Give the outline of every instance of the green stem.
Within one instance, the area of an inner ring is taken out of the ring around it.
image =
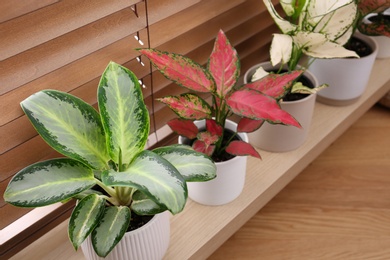
[[[95,178],[95,180],[97,184],[98,185],[112,197],[117,197],[117,193],[115,189],[112,188],[107,186],[98,179]]]

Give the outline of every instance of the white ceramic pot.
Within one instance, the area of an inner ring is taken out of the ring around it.
[[[371,38],[375,40],[377,42],[378,46],[378,50],[377,57],[375,58],[381,59],[385,59],[390,58],[390,37],[382,36],[372,36]]]
[[[86,259],[91,260],[139,260],[143,259],[158,260],[162,259],[168,249],[170,237],[170,227],[169,212],[164,212],[154,216],[149,222],[140,228],[130,232],[127,232],[122,239],[116,246],[107,256],[106,258],[102,258],[97,255],[94,250],[91,241],[91,235],[86,239],[81,246],[83,252]]]
[[[198,203],[210,206],[216,206],[226,204],[237,198],[241,193],[245,183],[247,156],[237,156],[227,161],[215,163],[217,168],[216,178],[212,180],[204,182],[187,182],[188,192],[189,198]],[[224,127],[235,132],[237,128],[237,124],[229,120],[227,120]],[[195,123],[200,130],[205,127],[205,120],[195,121]],[[243,141],[248,142],[248,137],[246,133],[238,133],[239,136]],[[179,136],[179,143],[183,143],[185,138]]]
[[[312,94],[300,100],[294,101],[280,101],[281,108],[290,114],[301,124],[302,128],[298,128],[293,126],[277,125],[270,124],[266,122],[257,130],[248,134],[249,139],[251,144],[263,150],[271,152],[285,152],[294,150],[298,148],[306,141],[309,131],[315,106],[316,94]],[[258,64],[250,68],[244,75],[244,82],[248,83],[256,70],[261,65],[266,71],[270,71],[275,68],[268,62],[264,63]],[[314,76],[310,71],[306,70],[304,76],[313,83],[314,86],[318,86],[318,82]]]
[[[318,80],[319,84],[329,84],[328,88],[321,90],[317,95],[317,100],[322,103],[335,106],[343,106],[352,104],[357,101],[364,92],[366,88],[378,50],[377,43],[369,37],[361,34],[355,34],[356,37],[368,43],[373,50],[373,53],[365,57],[357,59],[353,58],[335,59],[316,59],[310,67],[310,71],[315,75]]]

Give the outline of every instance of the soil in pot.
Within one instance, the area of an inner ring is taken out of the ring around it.
[[[345,48],[352,51],[355,51],[361,58],[369,55],[374,52],[373,51],[372,48],[366,43],[362,40],[356,37],[352,37],[349,42],[345,45]]]

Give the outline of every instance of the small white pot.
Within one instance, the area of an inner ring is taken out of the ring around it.
[[[322,103],[334,106],[343,106],[352,104],[357,101],[364,92],[366,88],[378,50],[377,43],[369,37],[358,33],[353,35],[369,44],[373,50],[373,53],[367,56],[358,59],[354,58],[334,59],[316,59],[310,67],[310,71],[315,75],[320,84],[328,84],[329,86],[318,93],[317,100]]]
[[[189,198],[198,203],[210,206],[215,206],[227,204],[237,198],[241,193],[245,183],[247,156],[237,156],[225,162],[216,162],[217,171],[216,173],[217,177],[212,180],[204,182],[187,182],[188,192]],[[229,120],[227,120],[224,127],[235,132],[237,128],[237,124]],[[203,120],[194,122],[200,130],[205,127],[205,121]],[[248,142],[248,137],[246,133],[239,133],[238,135],[243,141]],[[183,143],[186,138],[179,136],[179,143]]]
[[[122,239],[110,253],[104,258],[99,257],[95,252],[93,248],[90,235],[82,244],[81,247],[85,257],[89,260],[138,260],[140,259],[161,260],[165,254],[168,248],[170,239],[170,227],[169,212],[164,212],[154,216],[149,222],[140,228],[130,232],[127,232]]]
[[[301,124],[302,128],[298,128],[293,126],[277,125],[270,124],[266,122],[257,130],[248,134],[249,138],[251,144],[263,150],[271,152],[285,152],[294,150],[298,148],[306,141],[309,131],[315,106],[316,94],[312,94],[300,100],[294,101],[280,101],[281,108],[290,114]],[[250,68],[244,75],[244,82],[247,84],[258,67],[262,66],[266,71],[270,71],[275,68],[268,62],[258,64]],[[306,70],[304,76],[313,83],[314,86],[318,86],[318,82],[314,76],[310,71]]]

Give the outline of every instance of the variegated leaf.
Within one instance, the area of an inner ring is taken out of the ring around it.
[[[188,120],[179,118],[174,118],[167,123],[172,130],[173,131],[177,134],[186,137],[190,139],[195,139],[198,133],[198,129],[197,127],[192,120]]]
[[[211,145],[205,142],[200,140],[196,140],[193,144],[193,146],[194,150],[198,152],[203,153],[208,156],[212,156],[216,147],[215,145]]]
[[[103,74],[100,81],[98,89],[98,102],[104,128],[106,132],[109,151],[112,160],[116,163],[122,162],[126,164],[132,160],[133,156],[143,150],[148,138],[150,124],[149,121],[149,114],[143,100],[142,92],[139,85],[138,80],[134,74],[124,67],[112,62],[110,62]]]
[[[243,132],[250,133],[255,131],[261,127],[263,125],[264,121],[265,120],[255,120],[243,117],[243,118],[240,119],[237,126],[237,132]]]
[[[12,179],[8,185],[4,195],[4,200],[9,203],[21,207],[38,207],[53,204],[70,198],[79,193],[92,187],[96,184],[92,170],[80,162],[66,158],[54,159],[36,163],[29,166],[18,172]]]
[[[291,90],[292,84],[303,72],[302,70],[296,70],[291,72],[279,74],[269,74],[259,80],[249,83],[244,86],[246,88],[255,90],[267,95],[273,97],[278,100],[282,98]]]
[[[139,49],[138,51],[146,56],[152,63],[163,75],[177,84],[183,87],[199,92],[215,92],[216,88],[215,83],[210,73],[206,70],[200,65],[187,57],[179,54],[164,52],[158,50],[152,49]]]
[[[153,152],[146,150],[144,150],[136,156],[128,168],[121,172],[107,171],[102,174],[102,180],[106,186],[114,186],[133,187],[145,194],[156,203],[162,207],[165,207],[174,214],[178,213],[184,209],[187,197],[187,188],[184,180],[176,168],[165,159]]]
[[[290,61],[292,53],[293,47],[293,40],[290,35],[278,34],[273,34],[273,37],[270,49],[271,65],[275,66],[280,63],[283,64],[287,64],[289,60]]]
[[[105,208],[104,214],[99,224],[93,231],[91,236],[92,240],[92,244],[95,251],[100,257],[106,257],[123,237],[127,230],[130,222],[131,216],[131,210],[127,207],[122,206],[120,207],[113,206]]]
[[[254,157],[257,158],[261,159],[261,157],[259,153],[254,149],[252,145],[243,141],[233,141],[229,143],[229,144],[226,148],[226,152],[233,155],[240,156],[245,156],[249,155]]]
[[[198,96],[194,94],[190,93],[185,93],[178,96],[166,96],[157,100],[169,106],[180,118],[192,120],[199,120],[211,117],[212,110],[208,103]]]
[[[223,131],[224,131],[223,127],[218,124],[215,120],[211,119],[206,119],[206,126],[207,132],[208,132],[212,135],[214,135],[219,136],[219,137],[223,135]]]
[[[279,15],[275,9],[271,0],[263,0],[263,2],[268,10],[268,11],[278,27],[284,34],[289,34],[293,32],[297,29],[297,26],[284,19]]]
[[[177,169],[187,182],[192,181],[205,181],[210,180],[216,177],[216,166],[210,158],[206,156],[202,153],[196,152],[184,145],[173,145],[155,149],[153,151],[161,156],[167,160]]]
[[[78,98],[66,93],[54,90],[43,90],[32,95],[28,98],[21,102],[21,106],[27,116],[37,131],[42,137],[53,149],[66,156],[82,162],[96,169],[101,169],[105,168],[109,159],[106,147],[105,135],[100,117],[96,110],[90,105]]]
[[[73,210],[69,221],[68,228],[68,234],[71,241],[76,251],[82,243],[89,235],[98,224],[104,212],[105,206],[105,200],[96,194],[90,194],[82,199],[78,203]]]
[[[358,8],[362,15],[363,16],[364,16],[370,13],[379,13],[383,12],[387,9],[390,8],[390,0],[359,0],[358,3]]]
[[[279,105],[275,99],[269,96],[264,95],[257,91],[249,89],[244,89],[236,91],[227,98],[227,103],[230,108],[235,114],[252,119],[261,120],[265,120],[272,123],[277,124],[282,124],[295,126],[300,128],[300,125],[290,114],[285,111],[281,109]]]
[[[139,191],[136,191],[133,195],[132,200],[133,198],[133,201],[131,205],[131,210],[137,214],[138,215],[154,215],[163,212],[167,210],[167,208],[159,205],[149,198],[146,195]]]
[[[209,59],[208,65],[208,69],[212,75],[215,81],[217,89],[217,94],[220,98],[224,98],[232,89],[235,85],[238,79],[240,72],[240,63],[239,58],[237,52],[230,43],[226,36],[222,30],[220,30],[214,44],[214,47]]]

